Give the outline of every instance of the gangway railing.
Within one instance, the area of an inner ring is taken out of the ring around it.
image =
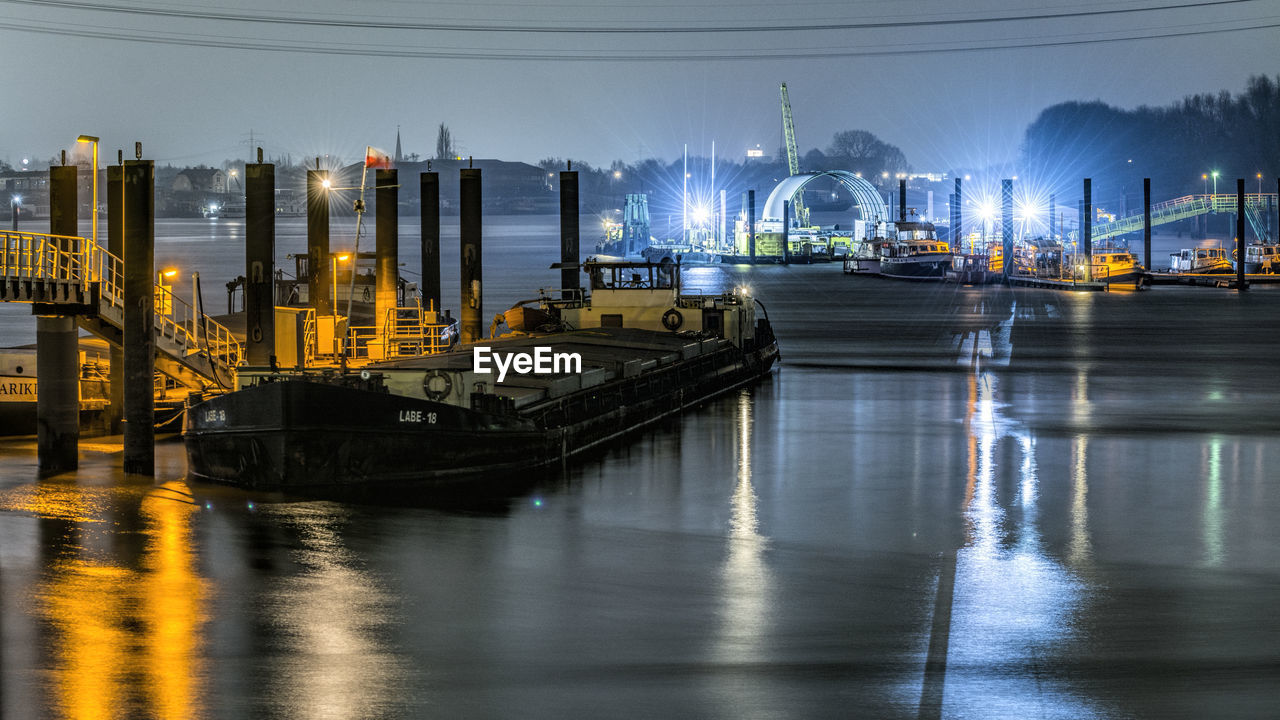
[[[1224,213],[1234,213],[1237,208],[1237,195],[1232,192],[1202,195],[1189,195],[1176,198],[1153,205],[1151,209],[1151,222],[1153,226],[1185,219],[1213,212]],[[1103,240],[1144,229],[1144,213],[1135,213],[1111,222],[1098,223],[1093,226],[1091,236],[1094,241]],[[1265,237],[1265,232],[1261,224],[1261,211],[1274,206],[1276,193],[1245,194],[1246,213],[1258,237]]]
[[[350,326],[347,356],[352,359],[389,359],[418,356],[444,352],[452,346],[456,332],[456,324],[438,322],[434,311],[422,307],[420,300],[415,300],[414,304],[388,309],[380,325]],[[385,341],[380,350],[375,349],[379,340]]]
[[[34,280],[77,285],[87,296],[91,287],[97,288],[96,318],[119,333],[124,324],[123,262],[91,239],[26,232],[0,231],[0,282]],[[222,382],[241,361],[243,354],[242,346],[228,328],[206,317],[166,286],[154,284],[156,296],[154,320],[157,352],[179,363],[183,369],[162,365],[157,368],[189,385],[200,378],[205,382]],[[81,315],[80,326],[113,342],[120,342],[120,336],[109,337],[104,328]]]

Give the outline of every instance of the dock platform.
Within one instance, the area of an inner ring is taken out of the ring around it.
[[[1174,284],[1226,288],[1236,288],[1236,273],[1193,273],[1171,272],[1150,272],[1143,275],[1148,283],[1164,285]],[[1280,284],[1280,274],[1266,274],[1257,273],[1245,275],[1246,285]]]
[[[1043,278],[1025,275],[1016,275],[1010,274],[1007,278],[1008,285],[1017,286],[1076,291],[1104,291],[1109,287],[1107,283],[1096,281],[1087,282],[1052,278]]]

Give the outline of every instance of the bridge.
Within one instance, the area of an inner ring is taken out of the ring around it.
[[[75,316],[79,327],[117,347],[122,347],[124,318],[123,261],[89,238],[0,230],[0,301],[28,303]],[[169,287],[157,284],[154,321],[156,370],[194,391],[216,385],[230,387],[233,383],[233,370],[243,358],[243,348],[230,330],[200,313],[187,302],[174,295]]]
[[[785,204],[802,191],[805,185],[820,177],[830,177],[836,180],[850,192],[856,204],[861,210],[863,220],[872,224],[890,219],[887,206],[874,186],[859,176],[849,171],[830,170],[826,171],[803,173],[790,176],[782,180],[769,195],[764,207],[761,219],[765,221],[771,220],[779,222],[783,219]]]
[[[1237,209],[1237,196],[1234,192],[1202,195],[1188,195],[1152,205],[1151,210],[1151,226],[1168,223],[1212,213],[1235,213]],[[1277,195],[1273,193],[1245,194],[1245,215],[1258,238],[1268,238],[1270,234],[1263,213],[1276,207]],[[1107,239],[1144,229],[1144,213],[1140,212],[1109,222],[1093,224],[1091,236],[1094,241]]]

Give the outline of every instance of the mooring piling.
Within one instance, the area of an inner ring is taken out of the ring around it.
[[[58,312],[57,303],[37,304],[33,310],[37,315],[37,450],[39,473],[45,475],[78,469],[79,411],[79,360],[78,329],[74,315]],[[78,235],[77,165],[49,167],[50,232],[55,235],[73,237]],[[72,252],[75,248],[65,246],[71,240],[58,240],[61,250]]]
[[[246,280],[244,290],[246,333],[245,355],[248,366],[269,366],[275,353],[275,295],[274,291],[275,189],[274,164],[259,163],[245,165],[245,215],[246,219],[245,244]],[[197,322],[202,322],[203,318],[196,318]]]
[[[398,266],[398,171],[394,169],[377,169],[375,175],[375,292],[374,297],[376,334],[386,352],[387,348],[388,321],[395,322],[389,317],[397,306],[397,292],[399,275]]]
[[[481,170],[476,168],[461,168],[460,173],[459,219],[460,225],[460,282],[461,300],[459,328],[461,343],[474,343],[483,339],[482,313],[483,309],[482,276],[482,215]]]
[[[155,346],[154,323],[155,281],[154,262],[154,163],[149,160],[136,160],[123,163],[123,222],[124,267],[123,286],[124,318],[123,330],[124,370],[124,449],[123,468],[125,473],[154,476],[154,398]]]
[[[440,273],[440,184],[438,172],[430,171],[420,173],[421,271],[421,291],[423,299],[432,311],[441,312],[442,295]]]
[[[562,297],[568,299],[581,285],[579,274],[580,248],[579,195],[578,171],[560,171],[560,252]]]
[[[307,247],[308,303],[315,311],[317,317],[334,316],[334,299],[330,297],[330,215],[329,172],[320,170],[307,170]],[[352,268],[356,263],[356,259],[352,257]]]
[[[1012,206],[1013,186],[1013,179],[1002,179],[1001,184],[1002,253],[1002,261],[1003,273],[1006,277],[1010,274],[1013,267],[1013,210]]]

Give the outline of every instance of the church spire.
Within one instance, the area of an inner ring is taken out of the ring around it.
[[[397,134],[394,158],[395,163],[399,165],[402,161],[402,157],[400,133],[400,126],[397,124]]]

